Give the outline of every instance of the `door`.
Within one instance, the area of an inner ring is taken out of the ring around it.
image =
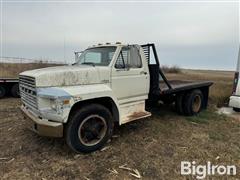
[[[141,56],[140,56],[138,47],[134,45],[130,45],[132,46],[128,46],[122,47],[114,66],[112,70],[112,79],[111,83],[113,91],[118,100],[120,105],[121,104],[129,103],[146,100],[148,96],[149,86],[149,77],[148,70],[146,67],[146,61],[145,64],[142,60]]]

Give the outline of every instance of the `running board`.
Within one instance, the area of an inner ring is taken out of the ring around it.
[[[146,111],[144,112],[136,112],[131,115],[130,115],[123,119],[122,124],[136,120],[144,118],[151,116],[151,113]]]

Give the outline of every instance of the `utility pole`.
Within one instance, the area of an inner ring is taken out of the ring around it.
[[[64,62],[66,65],[66,48],[65,35],[64,36]]]

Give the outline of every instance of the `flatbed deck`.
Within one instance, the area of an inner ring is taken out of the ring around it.
[[[0,78],[0,82],[18,82],[19,81],[18,78]]]
[[[203,87],[207,86],[211,86],[213,83],[209,81],[191,81],[172,80],[170,80],[168,81],[172,88],[169,88],[164,81],[160,81],[159,83],[161,94],[167,95],[168,94],[178,93],[182,91],[191,90],[195,88]]]

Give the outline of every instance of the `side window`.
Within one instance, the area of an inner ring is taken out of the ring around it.
[[[142,63],[138,48],[134,46],[131,46],[131,49],[130,54],[131,54],[130,58],[129,67],[134,68],[140,68],[142,67]]]
[[[115,68],[120,69],[122,69],[128,67],[128,63],[130,54],[130,48],[122,48],[122,49],[119,55],[115,64]]]
[[[141,68],[142,66],[141,58],[138,51],[137,47],[133,46],[129,47],[131,48],[127,47],[122,48],[122,49],[117,59],[115,66],[115,68],[119,69],[128,68]]]

